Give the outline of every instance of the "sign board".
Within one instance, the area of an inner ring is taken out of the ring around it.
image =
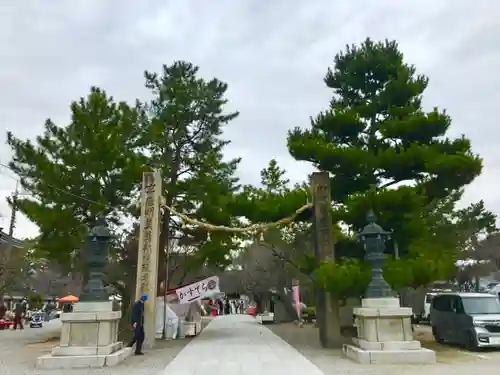
[[[184,286],[180,288],[176,289],[176,294],[180,304],[192,303],[193,302],[204,298],[220,291],[219,286],[219,279],[216,275],[203,280]]]

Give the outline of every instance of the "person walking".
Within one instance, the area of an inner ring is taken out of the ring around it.
[[[144,323],[144,305],[148,299],[148,296],[145,294],[140,297],[140,299],[134,303],[132,310],[131,316],[131,320],[133,331],[133,336],[132,340],[129,345],[130,348],[136,345],[135,351],[135,355],[145,355],[142,351],[142,346],[144,342],[145,338]]]
[[[4,319],[7,311],[7,308],[3,302],[0,302],[0,319]]]
[[[16,304],[14,312],[14,321],[13,330],[16,330],[18,326],[22,330],[24,329],[23,322],[23,318],[26,312],[26,307],[24,303],[20,302]]]

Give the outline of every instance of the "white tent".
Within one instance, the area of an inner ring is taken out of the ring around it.
[[[173,303],[169,304],[174,313],[176,314],[180,321],[181,330],[180,331],[180,337],[189,336],[194,336],[198,335],[201,331],[202,327],[202,323],[201,318],[205,313],[201,301],[197,300],[189,304],[185,304]]]
[[[179,331],[179,318],[175,312],[173,311],[168,302],[165,307],[164,297],[158,297],[156,303],[156,338],[161,338],[163,331],[165,322],[166,324],[166,339],[176,339]],[[166,316],[166,321],[164,316],[164,312]]]

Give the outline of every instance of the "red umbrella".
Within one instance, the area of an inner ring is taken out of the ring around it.
[[[71,302],[71,303],[78,302],[79,300],[79,298],[75,296],[71,295],[70,295],[63,297],[59,299],[58,298],[58,302],[62,303],[66,303]]]

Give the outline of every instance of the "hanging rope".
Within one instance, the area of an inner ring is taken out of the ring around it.
[[[173,208],[163,203],[161,206],[170,211],[172,214],[181,218],[184,223],[188,223],[202,228],[208,231],[221,231],[235,233],[258,232],[263,232],[276,227],[293,222],[301,213],[313,207],[313,203],[308,203],[297,209],[293,215],[281,219],[275,222],[267,223],[257,223],[243,227],[229,227],[221,225],[215,225],[199,221],[177,211]]]

